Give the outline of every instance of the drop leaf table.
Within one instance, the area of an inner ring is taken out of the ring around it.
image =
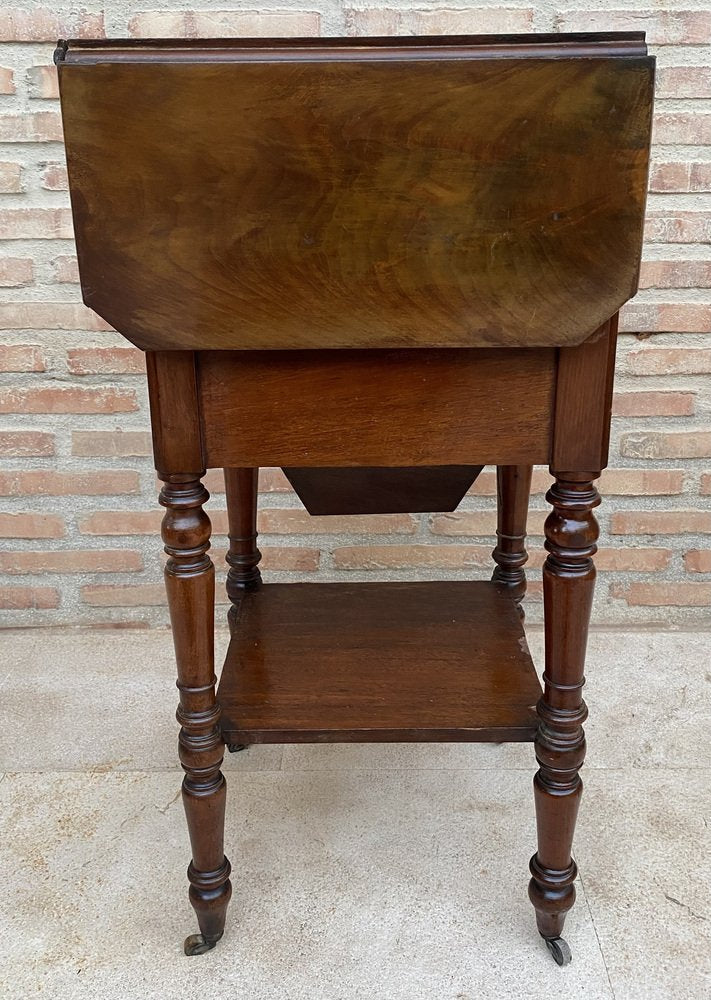
[[[641,33],[376,38],[60,41],[56,54],[83,301],[146,353],[155,461],[161,479],[167,591],[177,661],[183,797],[191,840],[190,897],[201,930],[184,943],[187,955],[208,951],[222,937],[232,884],[223,846],[225,806],[223,751],[260,743],[352,741],[533,741],[538,765],[534,786],[538,833],[529,889],[540,933],[560,965],[571,958],[561,930],[575,895],[571,847],[580,794],[586,708],[581,696],[597,537],[595,481],[606,464],[618,310],[636,291],[646,193],[654,68]],[[256,540],[258,468],[281,466],[309,513],[322,515],[454,510],[486,463],[497,466],[498,524],[492,581],[262,584]],[[545,664],[542,689],[527,649],[522,622],[526,524],[532,465],[551,469],[544,570]],[[203,473],[224,468],[230,539],[227,585],[231,641],[218,686],[214,669],[214,576]]]

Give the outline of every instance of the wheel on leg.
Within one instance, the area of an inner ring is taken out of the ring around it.
[[[560,966],[566,966],[572,961],[572,953],[568,943],[562,938],[558,937],[556,938],[546,938],[545,941],[547,947],[555,961]]]
[[[239,752],[248,749],[248,745],[244,744],[228,744],[227,746],[228,752],[233,753]]]
[[[212,940],[207,939],[201,934],[193,934],[186,938],[184,944],[184,952],[186,956],[192,956],[204,954],[214,948],[219,938]]]

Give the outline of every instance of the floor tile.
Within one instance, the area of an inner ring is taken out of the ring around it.
[[[1,770],[0,821],[6,875],[0,901],[5,949],[0,969],[0,995],[14,997],[199,998],[209,995],[296,1000],[401,1000],[576,997],[622,1000],[707,1000],[711,994],[711,879],[709,829],[711,774],[711,675],[699,656],[702,633],[591,632],[588,658],[589,750],[575,852],[582,871],[578,902],[565,927],[575,958],[567,969],[556,968],[538,937],[526,893],[527,863],[535,838],[531,782],[534,766],[531,745],[406,744],[257,747],[225,757],[229,785],[227,841],[235,872],[235,894],[225,940],[209,955],[187,960],[179,944],[196,926],[184,892],[188,845],[176,767],[175,676],[171,636],[166,632],[31,631],[3,634],[7,674],[0,693]],[[528,639],[537,665],[542,668],[542,634],[531,628]],[[219,664],[228,640],[223,629],[217,635]]]
[[[708,633],[690,632],[596,632],[591,633],[586,669],[587,681],[585,697],[591,711],[586,730],[588,745],[588,767],[685,768],[708,767],[711,762],[711,671],[708,654],[711,643]]]
[[[189,959],[181,955],[181,937],[195,929],[185,894],[186,839],[181,810],[175,799],[178,774],[11,774],[0,786],[4,841],[11,857],[3,895],[4,955],[0,974],[21,997],[120,998],[234,996],[320,1000],[392,1000],[548,998],[561,992],[586,1000],[612,998],[591,918],[583,897],[570,919],[569,939],[575,951],[574,963],[563,971],[553,964],[537,934],[526,892],[526,861],[532,846],[533,821],[523,819],[530,790],[523,774],[464,773],[449,783],[433,772],[382,772],[294,774],[243,772],[232,776],[228,813],[228,840],[233,861],[235,890],[227,934],[214,953]]]
[[[709,1000],[711,990],[711,771],[682,772],[657,770],[653,771],[601,771],[588,774],[576,839],[576,857],[610,977],[616,1000]]]
[[[176,765],[178,727],[175,718],[178,697],[172,640],[168,630],[99,632],[88,630],[46,631],[38,629],[3,634],[4,652],[13,668],[0,696],[0,730],[7,735],[0,748],[0,767],[9,770],[67,770],[90,769],[97,771],[174,769]],[[225,770],[272,770],[281,767],[282,747],[264,746],[225,756]]]

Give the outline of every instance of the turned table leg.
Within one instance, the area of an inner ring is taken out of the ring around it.
[[[259,588],[262,581],[258,564],[261,559],[261,553],[257,546],[257,526],[258,468],[248,467],[224,468],[228,524],[229,548],[226,558],[229,567],[226,584],[226,590],[231,606],[227,616],[231,634],[236,628],[240,602],[244,593]],[[228,749],[232,754],[247,749],[247,745],[242,743],[228,744]]]
[[[167,475],[158,473],[164,482],[159,501],[166,509],[162,525],[162,535],[168,560],[164,571],[177,664],[180,699],[177,717],[180,724],[179,755],[185,774],[182,786],[182,794],[192,850],[192,860],[188,868],[189,898],[196,912],[201,933],[186,938],[185,954],[200,954],[213,948],[223,934],[227,907],[231,894],[230,865],[223,851],[226,786],[221,767],[224,747],[219,724],[220,710],[215,696],[214,651],[214,567],[208,554],[211,525],[203,506],[209,494],[196,475]]]
[[[232,605],[228,617],[231,631],[235,625],[240,601],[244,592],[258,588],[262,582],[258,564],[261,559],[261,554],[257,546],[257,514],[258,468],[224,468],[229,536],[229,549],[226,559],[229,566],[226,588],[228,597]]]
[[[497,471],[497,543],[492,555],[497,565],[491,579],[506,586],[517,606],[522,619],[524,615],[522,603],[526,590],[526,579],[524,566],[528,558],[525,546],[528,509],[532,474],[532,466],[498,466]]]
[[[538,928],[559,965],[570,961],[570,950],[561,937],[565,916],[574,903],[577,868],[570,853],[582,787],[579,771],[585,755],[584,721],[588,712],[582,697],[587,636],[596,573],[592,558],[597,549],[598,526],[592,510],[601,502],[593,481],[599,472],[577,473],[552,472],[556,480],[546,497],[553,507],[545,523],[547,557],[543,571],[545,630],[545,654],[544,691],[537,707],[540,723],[535,745],[539,769],[534,780],[539,849],[530,862],[529,896],[535,908]]]

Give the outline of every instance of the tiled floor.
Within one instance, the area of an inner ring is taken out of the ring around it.
[[[526,894],[527,860],[534,847],[531,746],[442,745],[257,747],[228,758],[228,852],[233,863],[234,894],[225,936],[213,953],[188,959],[182,955],[182,938],[197,929],[184,890],[189,849],[178,792],[173,655],[168,632],[31,631],[1,634],[5,668],[0,698],[2,860],[0,996],[137,1000],[218,997],[282,1000],[473,1000],[564,997],[627,1000],[707,1000],[711,995],[711,680],[708,633],[593,632],[588,661],[589,751],[575,853],[583,876],[565,932],[575,958],[566,969],[557,968],[538,937]],[[540,663],[540,636],[533,633],[531,645]]]

